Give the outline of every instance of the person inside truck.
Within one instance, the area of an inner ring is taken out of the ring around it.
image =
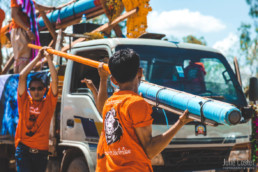
[[[110,171],[153,171],[151,163],[151,159],[163,150],[170,143],[172,139],[182,126],[193,120],[188,117],[188,111],[186,110],[176,123],[168,130],[163,134],[153,137],[152,134],[152,124],[153,120],[151,115],[152,111],[151,107],[138,93],[138,87],[142,78],[143,70],[139,66],[140,62],[139,55],[131,49],[123,49],[116,52],[109,60],[109,68],[111,72],[111,81],[119,86],[119,90],[106,100],[102,112],[104,129],[103,129],[99,141],[97,149],[97,165],[96,170],[97,172]],[[100,89],[108,89],[104,87]]]
[[[204,77],[206,74],[206,72],[203,63],[193,60],[191,60],[188,66],[184,69],[185,79],[186,79],[185,86],[185,91],[187,91],[194,94],[200,94],[206,91],[205,80],[204,82]]]
[[[22,70],[19,77],[18,90],[18,105],[19,119],[18,124],[16,129],[15,142],[16,151],[15,154],[17,170],[19,172],[45,172],[47,166],[47,162],[49,141],[49,131],[51,119],[55,110],[57,99],[58,90],[57,85],[58,80],[57,76],[57,72],[54,66],[50,56],[47,52],[44,46],[39,52],[35,58]],[[29,87],[27,91],[27,76],[39,60],[41,60],[45,56],[47,59],[49,68],[52,80],[48,91],[46,97],[44,97],[46,90],[46,86],[44,82],[39,78],[32,78],[29,83]]]

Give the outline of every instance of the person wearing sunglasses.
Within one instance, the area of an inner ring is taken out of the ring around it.
[[[58,80],[57,73],[51,58],[50,54],[47,53],[46,48],[48,47],[43,47],[39,52],[37,56],[21,71],[19,76],[18,91],[18,105],[19,119],[18,124],[16,129],[15,142],[16,151],[15,154],[17,171],[20,172],[26,171],[27,172],[42,172],[46,170],[47,165],[49,134],[50,123],[56,107],[58,90],[57,85]],[[47,58],[49,68],[52,80],[48,91],[46,97],[44,97],[46,90],[46,86],[41,78],[32,78],[29,83],[29,87],[27,90],[27,76],[39,60],[45,57]]]

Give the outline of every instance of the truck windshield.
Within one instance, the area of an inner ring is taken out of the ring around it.
[[[234,104],[239,106],[238,94],[239,94],[234,85],[232,78],[233,73],[225,59],[221,54],[207,51],[167,47],[150,46],[140,45],[120,45],[116,47],[116,51],[117,50],[125,48],[129,48],[133,49],[140,55],[141,61],[140,65],[143,68],[145,80],[156,84],[202,96],[211,98]]]

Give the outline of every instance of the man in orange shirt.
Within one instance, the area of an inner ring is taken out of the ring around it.
[[[98,145],[97,152],[97,163],[96,172],[112,171],[120,171],[127,172],[136,171],[140,172],[153,171],[151,163],[151,159],[165,148],[170,142],[180,128],[184,125],[192,120],[187,117],[188,111],[186,110],[176,123],[166,132],[158,136],[152,137],[152,122],[153,120],[151,116],[152,110],[151,106],[140,96],[138,94],[138,88],[144,71],[139,66],[139,56],[131,49],[124,49],[115,53],[109,60],[109,67],[111,74],[111,81],[115,84],[119,86],[119,91],[114,93],[111,97],[106,100],[102,113],[103,117],[103,128]]]
[[[2,22],[4,21],[5,17],[5,13],[0,7],[0,31],[2,27]]]
[[[51,119],[56,107],[58,90],[57,87],[57,73],[54,66],[50,56],[45,50],[47,48],[42,48],[39,52],[37,56],[22,70],[19,77],[18,92],[18,105],[19,119],[18,124],[16,130],[15,140],[16,152],[15,154],[17,169],[18,172],[45,172],[47,163],[48,151],[49,134],[49,130]],[[44,94],[46,91],[46,87],[43,81],[39,78],[34,78],[30,80],[28,91],[27,90],[27,76],[33,68],[38,61],[42,59],[44,55],[46,56],[48,63],[52,80],[50,87],[47,94],[44,99]]]

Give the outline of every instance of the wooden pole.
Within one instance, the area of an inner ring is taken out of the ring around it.
[[[110,23],[107,23],[92,31],[91,33],[99,32],[104,31],[108,29],[112,29],[115,26],[120,22],[127,18],[136,13],[138,9],[136,8],[132,10],[123,14],[115,19],[115,20]],[[80,42],[82,42],[86,40],[85,38],[79,38],[72,42],[71,46],[73,47],[76,44]],[[65,52],[69,50],[69,45],[62,47],[62,51]]]
[[[72,60],[76,62],[81,63],[95,68],[99,68],[98,67],[100,63],[101,62],[95,61],[90,59],[75,55],[70,54],[55,50],[51,48],[48,48],[46,51],[51,54],[52,54],[63,57],[67,59]],[[39,46],[32,44],[28,44],[28,47],[35,49],[40,49],[43,47]],[[110,73],[109,69],[107,64],[104,64],[103,66],[104,70],[108,71]]]
[[[6,74],[14,62],[14,56],[11,56],[9,60],[7,62],[3,69],[2,73],[0,74]]]
[[[50,33],[54,40],[55,39],[56,39],[57,36],[56,35],[55,29],[54,28],[49,20],[46,15],[44,11],[39,11],[39,13],[40,13],[42,17],[44,22],[45,22],[45,24],[48,29]]]
[[[57,29],[63,29],[69,26],[74,25],[79,23],[81,19],[81,17],[80,17],[73,19],[66,22],[60,23],[62,24],[58,24],[54,27]],[[105,10],[101,9],[97,11],[89,14],[86,14],[87,19],[93,18],[100,15],[104,13],[104,11]]]

